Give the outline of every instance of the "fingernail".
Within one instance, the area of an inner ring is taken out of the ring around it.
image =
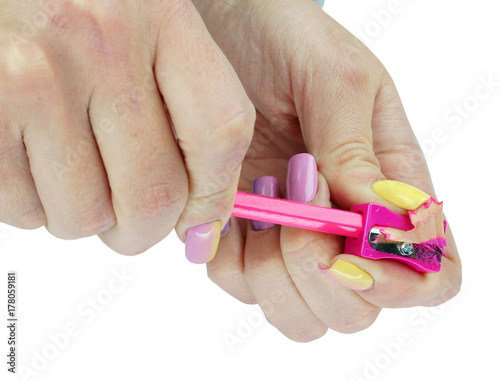
[[[277,179],[271,176],[265,176],[257,178],[253,181],[252,186],[252,193],[255,194],[270,197],[278,198],[280,195],[280,190],[279,183]],[[252,226],[255,231],[261,231],[269,229],[275,226],[275,224],[271,223],[252,220]]]
[[[410,185],[398,181],[388,180],[381,180],[374,183],[372,186],[373,191],[379,196],[401,208],[409,210],[414,210],[424,204],[429,200],[430,196],[418,189]]]
[[[358,290],[358,291],[370,289],[373,285],[374,281],[370,274],[356,266],[342,260],[338,260],[330,267],[320,263],[319,266],[320,271],[328,277],[344,287],[354,290]]]
[[[317,165],[313,156],[306,153],[294,155],[289,161],[287,177],[287,198],[290,200],[306,203],[310,202],[316,195],[318,187],[318,180]]]
[[[229,231],[230,224],[230,220],[228,220],[228,221],[224,227],[221,232],[221,236],[222,236],[227,233],[228,229]]]
[[[221,221],[217,220],[209,223],[192,227],[187,232],[185,246],[186,257],[191,263],[200,264],[207,263],[213,259],[217,251],[221,234]]]

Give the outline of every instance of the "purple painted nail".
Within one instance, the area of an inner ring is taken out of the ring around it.
[[[230,224],[230,220],[228,220],[228,221],[224,227],[221,232],[221,236],[222,236],[229,230]]]
[[[313,155],[305,153],[295,155],[289,160],[287,178],[287,197],[289,200],[308,203],[315,197],[318,189],[318,180],[317,165]]]
[[[253,181],[252,186],[252,193],[264,196],[277,198],[280,196],[280,192],[279,183],[277,179],[271,176],[264,176],[258,178]],[[253,230],[259,231],[266,230],[275,226],[275,224],[266,222],[256,221],[252,220]]]
[[[212,260],[216,254],[219,243],[221,232],[221,221],[217,220],[209,223],[192,227],[187,232],[185,246],[185,251],[187,259],[192,263],[201,264],[206,263]]]

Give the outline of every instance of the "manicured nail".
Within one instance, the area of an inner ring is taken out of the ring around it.
[[[216,221],[192,227],[187,232],[185,246],[186,257],[191,263],[200,264],[207,263],[213,259],[217,251],[221,234],[221,220]]]
[[[388,180],[381,180],[374,183],[372,186],[373,191],[378,195],[388,201],[406,210],[414,210],[427,202],[431,196],[414,187],[398,181]]]
[[[277,179],[271,176],[265,176],[257,178],[253,181],[252,186],[252,193],[255,194],[269,197],[278,198],[280,195],[280,190],[279,183]],[[256,221],[252,220],[253,229],[256,231],[261,231],[269,229],[275,226],[275,224],[266,222]]]
[[[320,263],[319,266],[320,271],[328,277],[344,287],[354,290],[358,290],[358,291],[370,289],[373,285],[374,281],[370,274],[356,266],[342,260],[338,260],[330,267]]]
[[[228,229],[229,231],[230,224],[230,220],[228,220],[228,221],[224,227],[221,232],[221,236],[222,236],[227,233]]]
[[[294,155],[289,161],[287,177],[287,198],[290,200],[306,203],[310,202],[316,195],[318,187],[318,180],[317,165],[313,156],[306,153]]]

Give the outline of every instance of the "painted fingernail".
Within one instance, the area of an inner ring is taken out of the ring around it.
[[[221,232],[221,236],[222,236],[227,233],[228,229],[229,231],[230,224],[230,220],[228,220],[228,221],[224,227]]]
[[[252,186],[252,193],[255,194],[270,197],[278,198],[280,195],[280,190],[279,183],[277,179],[271,176],[265,176],[257,178],[253,181]],[[255,231],[261,231],[269,229],[275,226],[275,224],[271,223],[252,220],[252,226]]]
[[[213,259],[217,251],[221,234],[221,221],[217,220],[209,223],[192,227],[187,232],[185,246],[186,257],[191,263],[200,264],[207,263]]]
[[[318,188],[318,180],[317,165],[313,156],[306,153],[294,155],[289,161],[287,177],[287,198],[290,200],[307,203],[315,198]]]
[[[344,287],[354,290],[358,290],[358,291],[370,289],[373,285],[374,281],[370,274],[356,266],[342,260],[338,260],[330,267],[320,263],[319,266],[320,271],[328,277]]]
[[[374,183],[372,186],[373,191],[378,195],[388,201],[404,209],[410,210],[414,210],[424,204],[429,200],[430,196],[418,189],[410,185],[398,181],[388,180],[381,180]]]

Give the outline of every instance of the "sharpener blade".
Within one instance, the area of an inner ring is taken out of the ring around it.
[[[428,259],[432,257],[439,262],[441,261],[442,251],[437,245],[422,245],[405,242],[388,240],[385,234],[382,233],[379,227],[374,227],[370,230],[369,239],[370,246],[375,250],[381,252],[404,257],[421,260]]]

